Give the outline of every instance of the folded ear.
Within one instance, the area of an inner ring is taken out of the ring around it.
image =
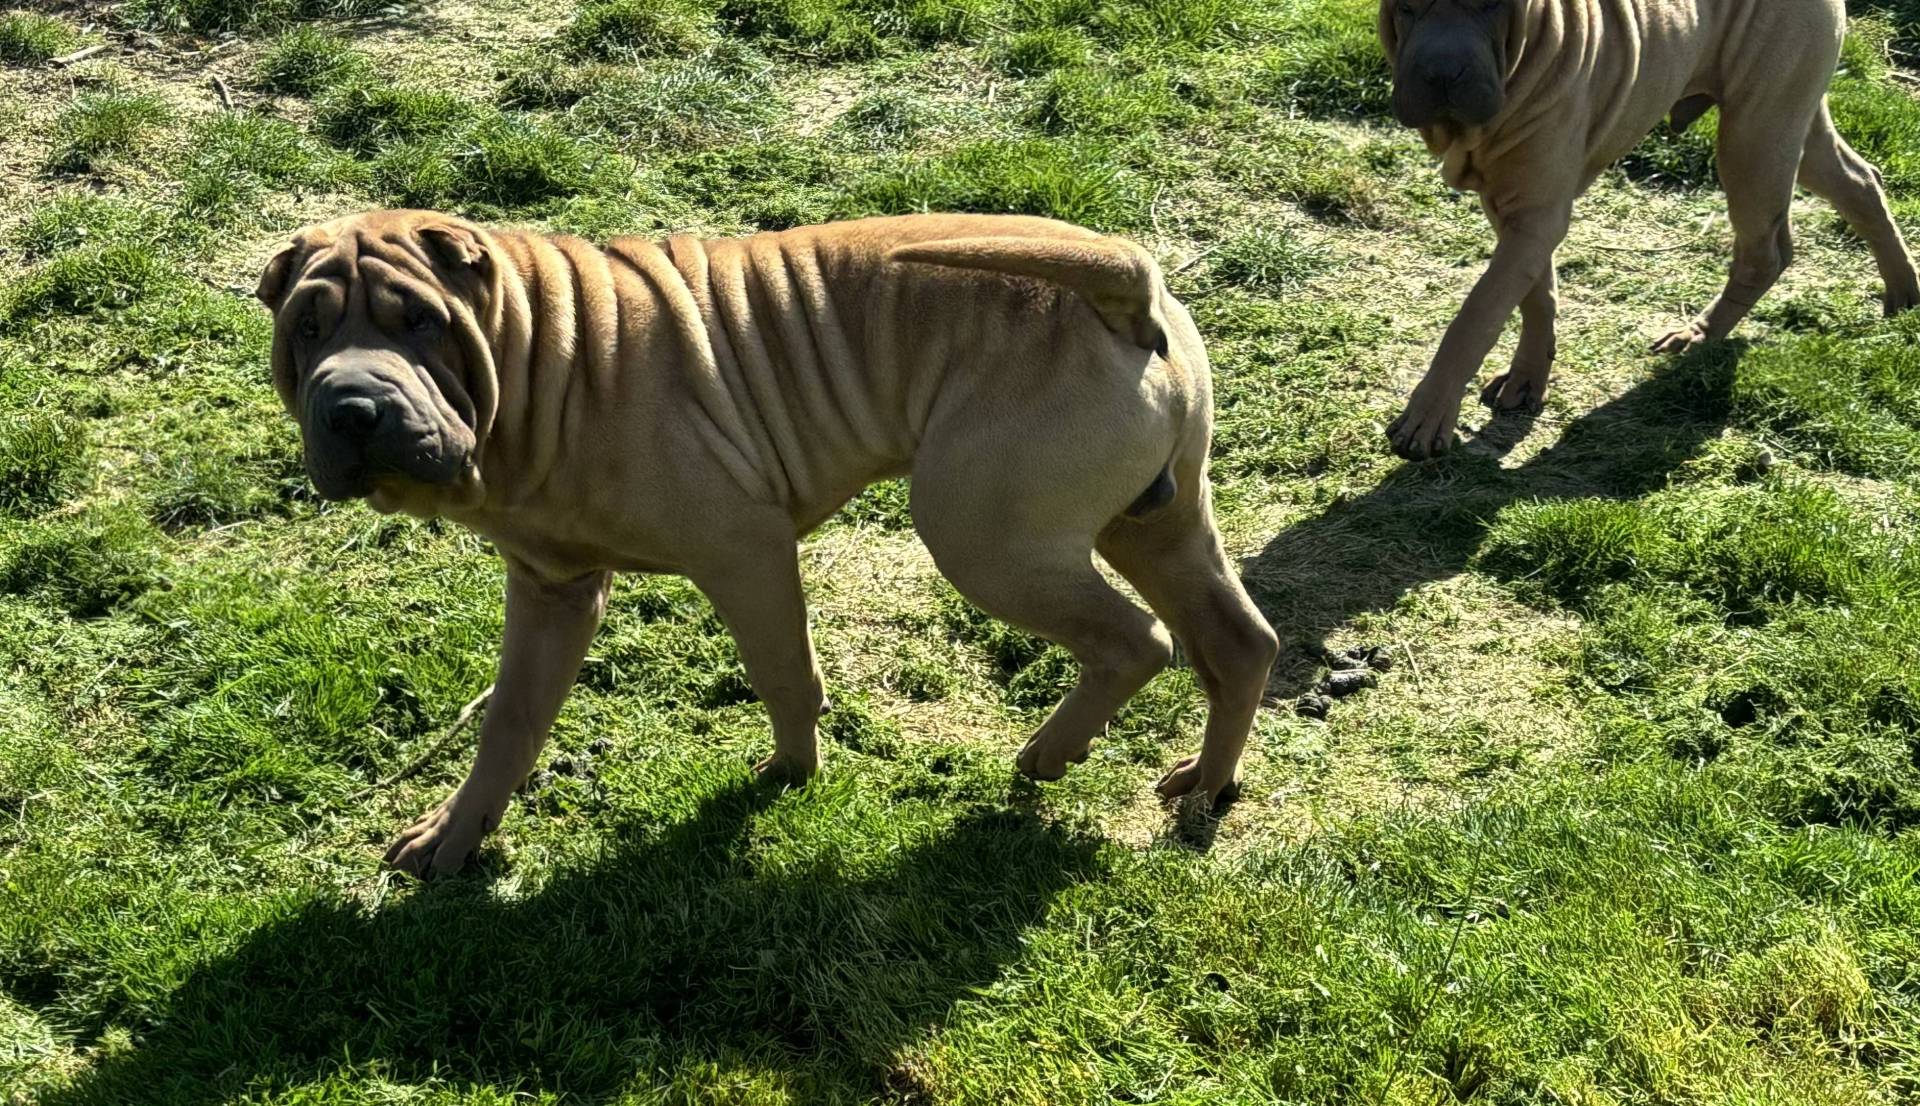
[[[1392,63],[1397,59],[1398,39],[1395,16],[1398,0],[1380,0],[1377,19],[1378,23],[1378,35],[1387,60]]]
[[[301,251],[300,243],[292,243],[276,253],[263,270],[254,294],[270,311],[277,311],[286,294],[296,259]]]
[[[448,224],[435,224],[421,227],[418,232],[421,241],[429,254],[439,263],[451,269],[467,268],[482,276],[488,275],[491,264],[491,257],[486,247],[471,229]]]

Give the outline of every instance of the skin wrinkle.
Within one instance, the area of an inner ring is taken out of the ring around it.
[[[596,324],[605,307],[591,303],[587,292],[592,283],[581,278],[581,259],[565,240],[555,244],[567,281],[574,316],[572,352],[564,386],[553,404],[555,411],[550,427],[557,455],[575,441],[575,405],[583,388],[589,399],[595,394],[594,381],[610,375],[618,355],[617,334],[613,339],[614,348],[609,350],[607,337]],[[550,465],[529,492],[529,498],[541,499],[556,468]]]
[[[574,369],[574,336],[565,325],[553,326],[553,321],[575,317],[573,280],[561,277],[553,256],[555,249],[549,242],[528,239],[528,271],[534,276],[535,313],[548,323],[538,327],[523,374],[525,402],[519,420],[522,455],[515,476],[515,502],[524,502],[545,484],[558,461],[563,444],[558,435],[563,411],[557,400],[567,392]]]
[[[868,397],[879,391],[879,381],[863,378],[864,387],[852,387],[851,382],[842,382],[836,373],[827,372],[823,374],[827,392],[832,398],[851,437],[870,453],[901,457],[911,455],[911,444],[890,441]],[[796,288],[805,316],[827,364],[863,364],[848,340],[840,320],[835,316],[822,274],[824,267],[818,245],[808,256],[812,262],[811,279],[796,280]]]
[[[760,317],[773,319],[772,327],[762,327],[781,348],[775,371],[785,370],[780,395],[794,398],[800,411],[793,434],[797,443],[801,438],[800,427],[807,427],[809,439],[831,441],[845,436],[845,419],[834,400],[831,387],[822,377],[817,337],[801,315],[792,309],[799,283],[805,278],[796,270],[804,264],[798,250],[775,250],[752,252],[751,261],[768,310]],[[785,466],[791,471],[797,467],[805,473],[807,487],[816,494],[821,490],[811,460],[803,455]]]
[[[532,401],[531,368],[541,337],[541,320],[533,307],[538,291],[539,276],[531,258],[531,246],[517,238],[494,236],[496,247],[504,254],[518,279],[510,279],[507,265],[501,265],[503,328],[492,344],[505,350],[499,361],[498,403],[492,433],[485,442],[480,469],[482,481],[504,464],[510,472],[524,469],[523,459],[514,456],[512,446],[516,436],[525,439],[529,405]],[[525,319],[526,325],[505,329],[504,324]]]
[[[681,235],[650,248],[645,276],[670,306],[670,315],[684,340],[698,351],[693,382],[697,403],[709,419],[697,429],[739,487],[765,502],[776,500],[778,492],[768,473],[772,444],[758,422],[745,418],[743,391],[728,384],[739,377],[738,359],[717,308],[710,260],[698,241]]]
[[[821,385],[818,347],[806,326],[800,325],[792,308],[794,250],[748,247],[743,256],[752,279],[747,287],[755,318],[773,322],[759,325],[755,332],[765,337],[770,358],[766,369],[785,429],[784,438],[793,444],[779,459],[792,487],[795,503],[813,502],[833,496],[807,443],[833,441],[843,433],[826,388]]]
[[[692,239],[677,236],[662,243],[632,243],[631,248],[644,251],[645,265],[616,247],[614,251],[655,294],[654,301],[666,305],[666,315],[683,345],[695,351],[693,372],[687,374],[697,405],[707,419],[695,424],[701,439],[739,487],[757,498],[770,501],[776,494],[764,463],[772,447],[758,427],[744,418],[736,392],[725,385],[736,360],[729,340],[713,306],[714,298],[707,255]]]
[[[726,328],[738,359],[744,385],[739,400],[744,410],[753,412],[772,445],[768,476],[775,479],[776,497],[782,505],[790,504],[803,493],[803,487],[788,466],[788,460],[801,455],[784,402],[779,395],[763,333],[750,316],[755,307],[749,265],[730,263],[716,266],[715,287],[726,293],[716,297],[715,310]],[[716,259],[709,248],[710,265],[713,261],[732,262],[725,254]],[[737,256],[741,247],[731,242],[731,252]]]
[[[806,287],[820,282],[818,243],[808,249],[763,251],[754,258],[760,282],[776,310],[774,331],[783,348],[786,380],[781,392],[798,398],[806,433],[795,437],[821,449],[842,454],[872,452],[870,438],[861,437],[849,417],[841,388],[871,389],[873,385],[861,360],[850,359],[840,362],[852,369],[841,382],[828,370],[830,354],[823,348],[823,333],[805,309]],[[828,460],[823,465],[809,455],[788,468],[804,467],[816,498],[831,498],[839,489],[826,487],[822,469],[833,471],[856,467]]]

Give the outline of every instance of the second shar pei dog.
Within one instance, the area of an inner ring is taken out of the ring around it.
[[[1836,132],[1825,100],[1846,27],[1842,0],[1380,0],[1379,31],[1394,77],[1393,110],[1402,123],[1419,129],[1451,187],[1477,192],[1499,239],[1491,263],[1449,328],[1427,374],[1388,433],[1397,454],[1415,460],[1451,447],[1462,395],[1517,307],[1523,326],[1511,368],[1486,387],[1481,399],[1497,410],[1537,406],[1544,396],[1556,348],[1554,252],[1567,233],[1575,200],[1603,170],[1630,151],[1667,115],[1682,130],[1712,106],[1719,105],[1718,165],[1735,239],[1731,273],[1723,292],[1698,319],[1655,343],[1655,351],[1676,352],[1725,338],[1792,260],[1789,211],[1796,181],[1830,202],[1871,247],[1884,282],[1888,315],[1920,304],[1920,277],[1889,211],[1878,174]]]
[[[602,249],[579,239],[495,230],[432,212],[387,210],[306,228],[266,266],[257,295],[275,314],[272,366],[276,391],[301,428],[308,474],[323,497],[454,519],[493,540],[507,564],[505,644],[474,767],[455,793],[399,836],[386,860],[419,875],[455,871],[499,820],[536,758],[581,666],[615,571],[680,573],[699,585],[731,630],[753,689],[770,710],[774,749],[758,771],[797,781],[818,768],[816,723],[826,701],[808,630],[796,541],[875,479],[910,474],[912,521],[944,576],[985,611],[1065,646],[1081,666],[1077,683],[1019,753],[1019,769],[1039,779],[1061,776],[1119,708],[1171,659],[1174,635],[1185,645],[1210,703],[1201,753],[1180,762],[1158,784],[1163,795],[1228,795],[1277,650],[1275,636],[1245,594],[1212,521],[1206,464],[1212,422],[1208,358],[1191,320],[1140,247],[1056,221],[1025,217],[917,216],[863,220],[725,240],[617,240]],[[1110,585],[1093,562],[1096,552],[1136,587],[1166,627]]]

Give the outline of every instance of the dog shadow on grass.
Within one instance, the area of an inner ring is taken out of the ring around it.
[[[1366,494],[1337,503],[1278,534],[1242,567],[1244,582],[1259,607],[1289,646],[1269,686],[1269,696],[1285,701],[1306,692],[1317,678],[1324,639],[1362,613],[1385,611],[1418,585],[1453,577],[1468,567],[1500,509],[1520,502],[1586,497],[1635,498],[1664,487],[1671,475],[1721,432],[1729,411],[1735,370],[1747,347],[1736,341],[1696,350],[1664,362],[1650,378],[1568,424],[1555,444],[1519,465],[1505,468],[1500,461],[1534,426],[1531,417],[1500,416],[1441,461],[1401,466]]]
[[[688,818],[625,833],[601,861],[569,870],[518,900],[473,877],[435,884],[371,912],[330,899],[302,905],[201,966],[136,1022],[135,1048],[103,1061],[46,1104],[204,1103],[304,1086],[317,1102],[346,1086],[438,1080],[458,1091],[550,1092],[566,1102],[601,1103],[646,1087],[676,1086],[686,1101],[752,1079],[768,1080],[802,1102],[867,1100],[915,1085],[897,1054],[948,1019],[955,1004],[998,979],[1058,893],[1100,875],[1095,840],[998,805],[963,807],[941,830],[876,860],[870,848],[851,862],[830,846],[805,866],[755,860],[755,822],[786,817],[771,790],[741,781],[706,797]]]

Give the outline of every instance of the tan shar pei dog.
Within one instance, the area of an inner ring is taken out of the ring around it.
[[[1656,352],[1677,352],[1725,338],[1791,261],[1790,205],[1796,181],[1831,203],[1872,248],[1885,285],[1884,308],[1889,315],[1920,304],[1920,278],[1888,208],[1878,173],[1845,143],[1835,129],[1825,99],[1846,27],[1842,0],[1380,0],[1379,31],[1394,77],[1393,109],[1400,122],[1419,129],[1451,187],[1477,192],[1499,239],[1490,264],[1447,331],[1427,374],[1388,433],[1396,454],[1423,459],[1451,448],[1462,395],[1517,307],[1523,324],[1511,369],[1488,384],[1481,399],[1496,409],[1537,408],[1545,393],[1556,348],[1554,252],[1568,231],[1574,201],[1602,171],[1637,145],[1667,115],[1682,130],[1716,103],[1721,109],[1717,156],[1735,240],[1731,273],[1723,292],[1700,318],[1654,343]]]
[[[913,216],[848,222],[726,240],[617,240],[602,249],[579,239],[494,230],[435,213],[387,210],[306,228],[266,266],[257,295],[276,314],[271,364],[277,392],[301,428],[308,474],[323,497],[456,520],[494,541],[507,563],[505,646],[473,769],[452,796],[405,831],[386,854],[389,863],[420,875],[456,871],[499,820],[534,763],[596,631],[613,571],[683,573],[702,589],[731,630],[753,688],[770,711],[774,748],[759,773],[801,780],[819,767],[816,723],[826,701],[808,630],[796,541],[871,482],[910,473],[913,524],[945,577],[983,610],[1067,647],[1081,666],[1077,683],[1019,753],[1019,770],[1043,780],[1061,776],[1117,710],[1185,645],[1210,704],[1201,753],[1181,761],[1158,783],[1163,795],[1228,796],[1276,651],[1275,636],[1245,594],[1212,520],[1206,463],[1212,423],[1208,358],[1190,318],[1139,246],[1058,222],[1029,217]],[[1165,626],[1113,588],[1094,564],[1096,552],[1135,587]]]

